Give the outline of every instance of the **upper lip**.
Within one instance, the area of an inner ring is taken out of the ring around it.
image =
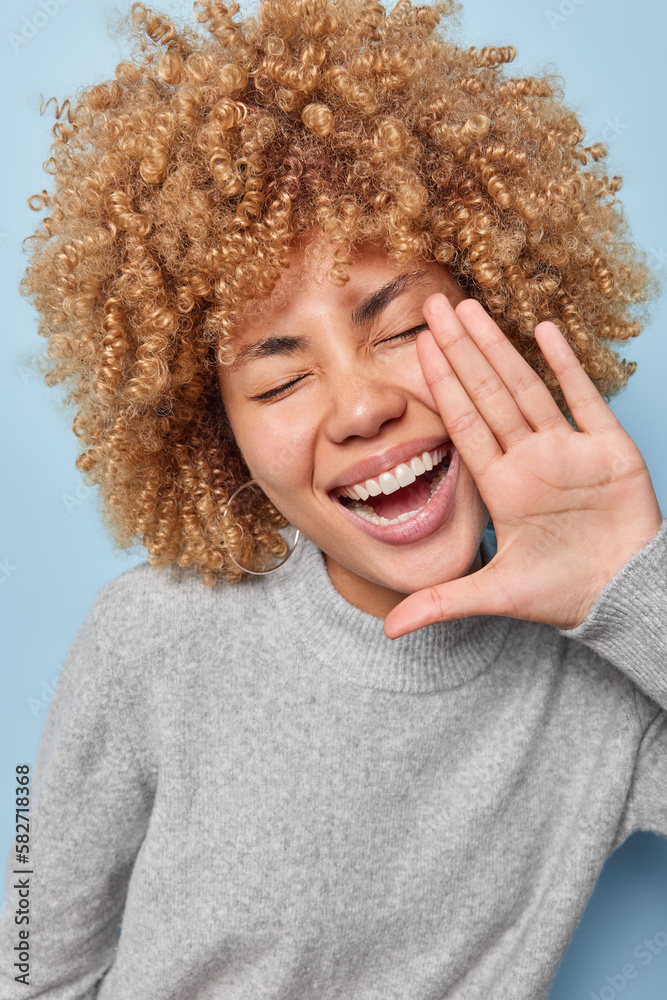
[[[356,463],[344,470],[329,489],[329,493],[333,492],[377,476],[381,473],[397,466],[426,451],[431,451],[438,447],[448,445],[451,440],[447,437],[437,437],[431,436],[395,446]]]

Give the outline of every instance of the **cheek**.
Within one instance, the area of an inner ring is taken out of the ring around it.
[[[432,411],[439,414],[438,408],[427,383],[417,353],[416,345],[412,345],[409,358],[403,358],[398,369],[401,383],[408,392]]]
[[[459,495],[459,509],[461,516],[471,523],[477,533],[481,533],[486,526],[490,514],[483,501],[472,476],[467,467],[462,462],[459,477],[460,490]]]
[[[243,395],[232,385],[227,382],[223,373],[218,379],[224,405],[235,439],[252,477],[260,483],[273,487],[292,478],[299,465],[301,446],[294,421],[287,421],[279,409],[272,407],[263,408],[250,405]]]
[[[283,487],[291,487],[293,490],[304,477],[307,465],[307,455],[305,442],[299,440],[297,435],[293,433],[271,437],[267,436],[265,440],[272,447],[263,449],[262,464],[262,476],[269,487],[279,490]]]
[[[307,432],[297,424],[279,418],[278,414],[267,412],[258,419],[246,420],[240,419],[237,426],[233,425],[235,436],[252,476],[273,495],[292,492],[298,488],[301,482],[309,480],[308,465],[309,448]]]

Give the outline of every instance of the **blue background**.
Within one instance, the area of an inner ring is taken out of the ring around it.
[[[40,94],[65,98],[81,86],[110,76],[123,51],[106,29],[119,9],[96,0],[27,0],[20,0],[0,12],[0,69],[3,100],[2,206],[0,216],[0,280],[2,284],[3,335],[0,341],[0,403],[3,429],[3,487],[0,493],[0,615],[2,619],[2,723],[0,727],[0,857],[6,858],[12,839],[13,766],[22,761],[33,763],[49,702],[67,649],[101,586],[143,559],[142,553],[116,553],[98,523],[94,491],[85,487],[74,465],[76,449],[68,415],[30,366],[30,355],[42,346],[30,308],[16,290],[24,264],[20,242],[33,228],[37,218],[26,207],[27,196],[49,184],[40,167],[47,156],[52,116],[39,117]],[[590,139],[607,141],[609,171],[625,177],[621,196],[635,241],[646,250],[663,279],[667,273],[667,248],[665,195],[664,39],[667,35],[667,6],[640,0],[631,6],[618,0],[466,0],[454,36],[460,45],[514,44],[519,54],[509,72],[531,74],[548,64],[566,80],[566,100],[578,113]],[[667,996],[667,946],[644,965],[634,950],[667,927],[667,843],[649,834],[636,834],[609,859],[553,986],[549,1000],[665,1000]],[[638,371],[613,408],[646,457],[663,511],[667,511],[667,470],[664,441],[667,422],[665,301],[654,305],[654,320],[638,340],[628,344],[626,356],[638,361]],[[164,0],[161,9],[189,16],[191,3]],[[630,962],[638,974],[626,981],[620,970]],[[21,31],[34,35],[24,42]]]

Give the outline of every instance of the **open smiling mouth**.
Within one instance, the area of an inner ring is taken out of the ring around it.
[[[372,478],[350,486],[338,488],[331,496],[357,516],[378,525],[392,525],[411,519],[420,513],[437,493],[445,479],[451,462],[452,444],[448,443],[430,451],[426,451]]]

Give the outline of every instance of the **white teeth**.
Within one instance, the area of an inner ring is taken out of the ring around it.
[[[377,515],[373,508],[363,504],[356,504],[349,508],[356,514],[373,523],[383,525],[395,524],[406,520],[418,514],[423,508],[419,508],[413,511],[403,513],[394,519],[388,519]]]
[[[436,474],[431,484],[430,495],[425,505],[415,510],[403,513],[393,519],[388,519],[384,517],[380,517],[371,506],[360,502],[355,502],[347,508],[359,516],[373,523],[381,525],[389,525],[396,524],[414,517],[424,509],[439,490],[447,475],[449,468],[449,464]]]
[[[429,500],[430,501],[439,489],[441,485],[446,477],[449,467],[448,465],[447,467],[442,469],[434,478],[431,484],[431,488]]]
[[[375,523],[379,523],[380,519],[373,508],[365,504],[360,503],[356,503],[347,508],[356,514],[363,517],[367,520],[374,521]]]
[[[381,493],[389,495],[397,490],[414,482],[417,476],[421,475],[426,471],[430,471],[443,460],[447,450],[444,446],[430,451],[426,451],[406,462],[373,478],[352,485],[339,491],[340,495],[353,500],[365,501],[370,496],[377,496]]]
[[[408,464],[401,464],[396,467],[395,475],[400,487],[402,488],[415,482],[416,476]]]
[[[422,508],[419,508],[415,510],[410,512],[406,512],[398,516],[394,521],[386,519],[382,519],[380,520],[390,524],[392,523],[404,521],[414,516],[419,513]]]
[[[400,489],[399,483],[395,477],[391,472],[385,472],[380,475],[379,482],[383,495],[390,495]]]

